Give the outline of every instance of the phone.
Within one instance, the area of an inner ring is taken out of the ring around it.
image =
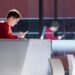
[[[27,31],[25,32],[23,33],[26,34],[29,32]]]

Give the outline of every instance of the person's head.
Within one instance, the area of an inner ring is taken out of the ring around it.
[[[50,28],[53,32],[57,31],[59,27],[59,23],[56,21],[54,21],[54,23],[53,21],[50,27]]]
[[[18,24],[16,23],[20,20],[21,16],[20,12],[18,10],[14,9],[11,10],[10,9],[7,15],[7,21],[10,26],[14,26],[16,24]]]

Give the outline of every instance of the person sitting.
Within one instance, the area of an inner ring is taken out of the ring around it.
[[[55,37],[54,33],[58,30],[59,26],[58,22],[57,21],[53,21],[55,22],[52,22],[52,25],[46,29],[45,34],[46,32],[45,37],[46,39],[55,40],[62,39],[63,36],[59,36]]]
[[[14,27],[19,21],[21,17],[21,15],[19,11],[15,9],[12,9],[11,11],[10,9],[8,13],[5,21],[0,22],[0,40],[1,38],[4,39],[15,39],[24,38],[25,37],[25,33],[21,32],[17,33],[19,34],[14,35],[12,31],[12,27]]]

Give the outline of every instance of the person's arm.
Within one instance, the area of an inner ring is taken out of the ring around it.
[[[8,25],[4,25],[3,32],[5,38],[10,39],[17,39],[18,38],[17,35],[13,35],[12,32],[11,27],[10,29]],[[10,33],[10,31],[11,31],[11,32]]]
[[[58,37],[55,37],[53,34],[52,40],[58,40]]]
[[[54,32],[49,31],[51,30],[46,30],[46,36],[45,34],[46,39],[54,40],[58,40],[58,37],[55,37],[53,33]]]

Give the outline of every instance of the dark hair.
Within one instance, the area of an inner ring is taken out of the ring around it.
[[[53,21],[51,25],[51,27],[59,27],[59,23],[57,21]]]
[[[18,10],[14,9],[11,10],[10,9],[7,15],[7,18],[13,17],[14,18],[20,18],[21,16],[20,12]]]

